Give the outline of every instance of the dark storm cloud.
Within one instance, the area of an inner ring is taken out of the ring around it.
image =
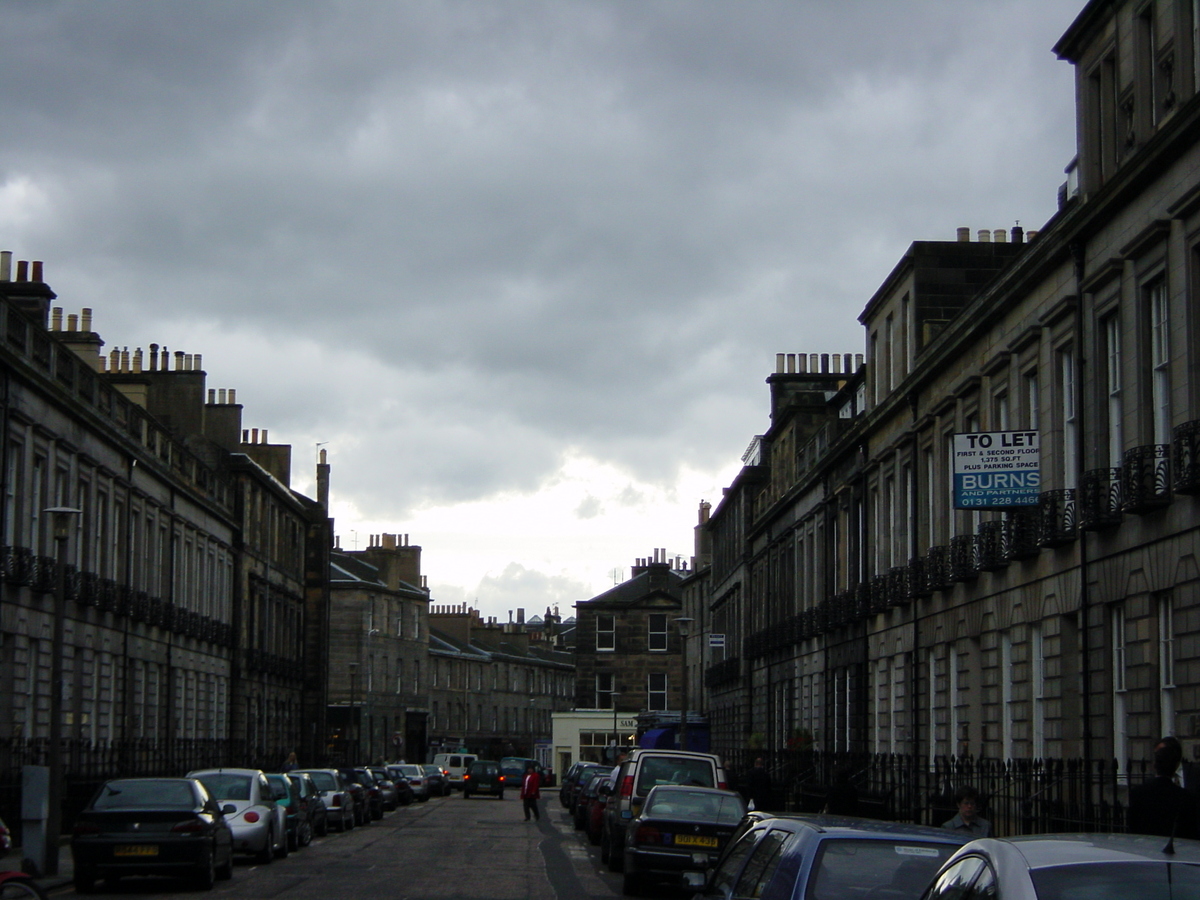
[[[764,381],[777,351],[861,351],[856,314],[912,239],[951,239],[954,227],[1036,226],[1050,214],[1072,143],[1070,68],[1048,50],[1082,6],[1080,0],[985,2],[707,2],[109,3],[8,2],[0,42],[1,197],[0,245],[43,260],[65,306],[94,305],[102,335],[115,345],[193,341],[198,321],[240,340],[237,356],[222,346],[197,346],[215,383],[237,382],[251,416],[269,420],[277,440],[337,438],[338,487],[383,516],[407,506],[539,487],[567,450],[613,461],[647,480],[668,480],[678,464],[712,468],[736,456],[765,421]]]

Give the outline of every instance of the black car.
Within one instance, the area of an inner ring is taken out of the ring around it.
[[[559,792],[560,803],[565,808],[570,808],[570,800],[576,783],[586,769],[600,766],[600,763],[580,761],[573,764],[562,779]]]
[[[426,799],[430,796],[449,796],[451,793],[451,787],[446,775],[440,767],[432,764],[425,764],[421,766],[427,778],[429,789]]]
[[[680,785],[660,785],[651,790],[640,813],[628,825],[623,852],[624,892],[633,895],[647,882],[662,881],[677,887],[683,887],[686,872],[703,872],[715,864],[745,812],[744,803],[740,795],[733,791]]]
[[[329,826],[329,814],[321,791],[312,775],[302,772],[288,772],[287,777],[296,783],[299,791],[302,816],[306,816],[311,826],[312,835],[316,837],[323,837],[328,834]]]
[[[363,776],[355,768],[347,767],[341,767],[336,769],[345,782],[353,800],[354,822],[356,826],[370,823],[372,819],[370,812],[368,798],[368,789],[362,780]]]
[[[127,875],[153,875],[191,878],[201,889],[211,889],[216,880],[233,877],[233,836],[221,807],[198,780],[187,778],[114,779],[103,784],[76,820],[71,843],[74,869],[74,888],[79,894],[94,891],[96,878],[104,877],[110,884]]]
[[[367,810],[370,821],[382,819],[385,808],[385,803],[382,789],[377,778],[370,769],[364,766],[351,769],[356,774],[358,782],[363,785],[366,791]]]

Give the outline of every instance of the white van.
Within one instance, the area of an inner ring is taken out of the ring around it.
[[[462,788],[464,774],[471,763],[477,759],[476,754],[464,753],[439,753],[434,756],[432,763],[444,772],[448,782],[452,788]]]

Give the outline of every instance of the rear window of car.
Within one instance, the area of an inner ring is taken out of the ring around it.
[[[474,775],[482,774],[493,775],[498,774],[499,769],[496,763],[476,762],[471,764],[469,772]]]
[[[448,765],[451,767],[459,767],[463,765],[462,757],[458,756],[450,756]]]
[[[102,788],[94,803],[95,809],[148,808],[192,809],[197,803],[192,787],[186,783],[166,781],[131,782],[114,781],[107,784]]]
[[[1123,900],[1136,897],[1140,900],[1179,900],[1179,898],[1200,896],[1200,865],[1179,862],[1148,861],[1143,863],[1133,862],[1121,862],[1066,865],[1033,870],[1031,875],[1039,900]]]
[[[874,840],[828,837],[821,841],[805,895],[812,900],[843,900],[848,896],[857,896],[878,891],[918,897],[932,879],[942,864],[958,848],[953,845],[902,839]]]
[[[642,794],[648,793],[650,789],[659,784],[676,784],[709,787],[715,787],[714,771],[712,763],[708,760],[677,757],[652,757],[641,761],[637,784],[637,793]]]
[[[712,794],[698,791],[659,791],[650,797],[642,816],[669,817],[679,820],[692,820],[732,825],[737,824],[744,816],[744,808],[740,798],[733,795]]]
[[[322,791],[335,791],[340,789],[337,780],[331,773],[323,772],[312,772],[311,776],[318,789]]]
[[[201,775],[197,777],[213,797],[219,800],[249,800],[251,796],[251,778],[247,776],[217,773]]]
[[[419,777],[424,774],[421,768],[415,765],[403,765],[399,767],[399,771],[406,777]]]

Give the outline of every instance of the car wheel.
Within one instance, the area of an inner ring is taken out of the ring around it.
[[[610,871],[619,872],[624,871],[624,865],[623,850],[610,845],[608,864]]]
[[[280,859],[286,858],[289,854],[291,842],[285,832],[283,839],[278,847],[274,851],[275,858]]]
[[[594,829],[588,829],[587,834],[589,843],[593,845],[599,845],[601,842],[599,833]]]
[[[497,795],[497,799],[499,800],[503,800],[504,795],[502,790]]]
[[[233,876],[233,854],[232,847],[230,847],[225,862],[216,867],[216,877],[220,880],[230,880]]]
[[[306,821],[299,824],[297,831],[297,841],[298,847],[308,847],[312,842],[314,834],[314,829],[311,823]]]
[[[605,865],[608,864],[611,852],[610,842],[607,837],[607,834],[602,832],[600,843],[601,848],[600,853],[601,862]]]
[[[626,872],[623,877],[622,885],[623,893],[627,896],[638,896],[642,889],[642,880],[640,876]]]
[[[289,852],[295,852],[299,847],[299,837],[298,830],[299,826],[297,826],[297,833],[289,833],[287,836],[286,845]]]
[[[419,802],[426,802],[431,798],[428,792],[419,798]]]
[[[212,849],[204,860],[200,862],[196,875],[195,882],[197,889],[208,891],[213,889],[216,881],[215,858],[214,860],[215,848]]]
[[[95,891],[96,877],[94,870],[87,868],[76,868],[73,875],[73,885],[76,892],[82,894],[87,894]]]
[[[317,837],[323,837],[327,836],[329,827],[327,815],[320,818],[318,825],[314,828],[314,832]]]
[[[470,792],[464,789],[462,795],[464,800],[469,799],[471,795]]]
[[[273,829],[269,829],[266,838],[263,848],[255,855],[255,861],[260,864],[270,864],[275,857],[274,850],[275,841]]]

